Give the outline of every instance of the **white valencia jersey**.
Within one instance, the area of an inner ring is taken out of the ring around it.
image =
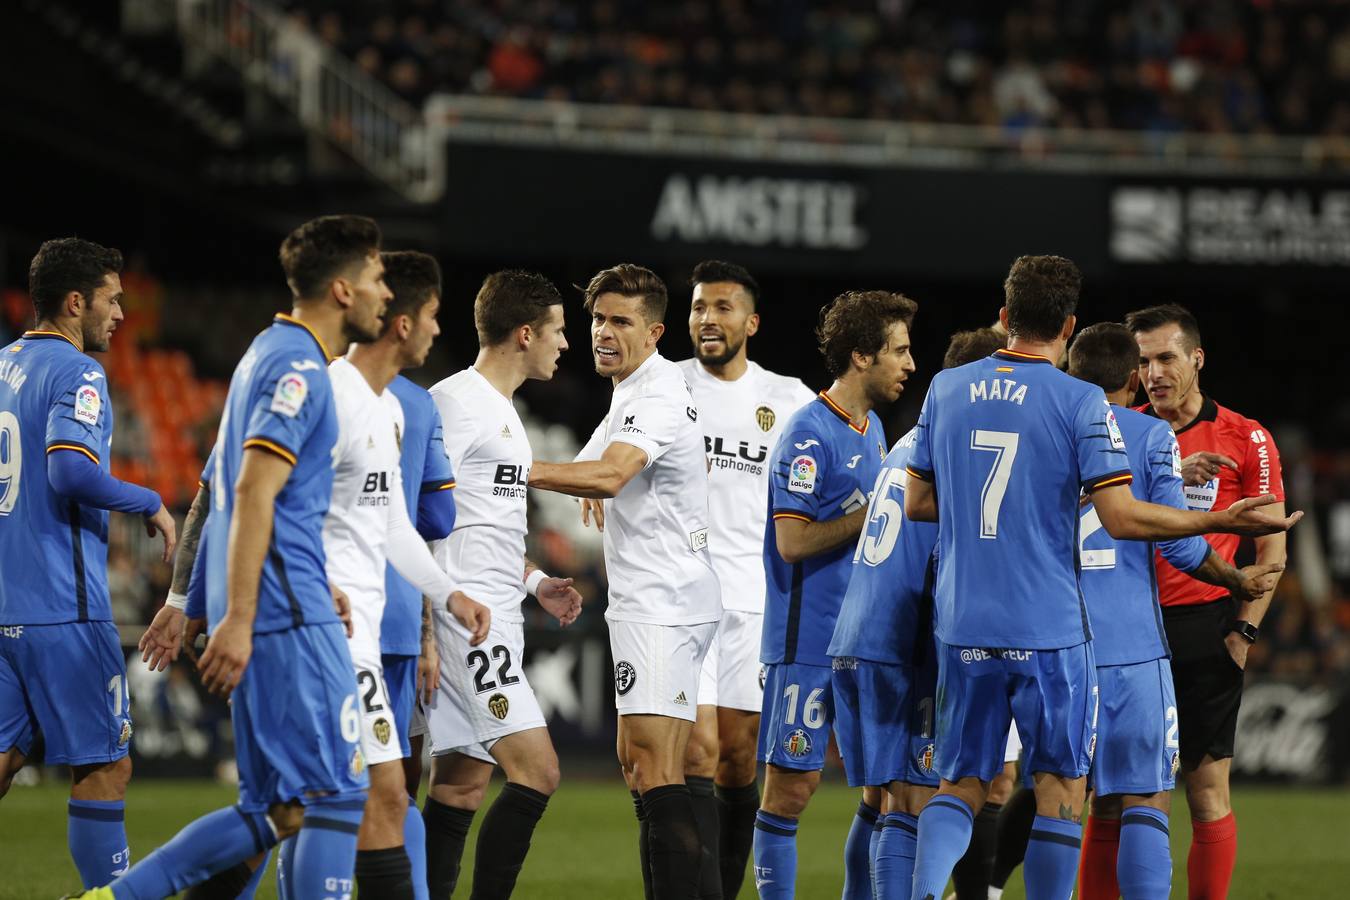
[[[527,432],[511,401],[495,388],[472,366],[436,384],[430,391],[442,418],[446,449],[456,476],[456,520],[449,538],[434,545],[437,559],[464,593],[491,608],[495,621],[523,623],[525,537],[527,532],[527,481],[533,458]]]
[[[708,478],[703,435],[695,403],[680,367],[655,353],[615,388],[609,412],[577,459],[598,459],[611,442],[624,442],[640,448],[647,456],[646,467],[629,481],[615,498],[605,500],[604,550],[609,588],[608,620],[667,625],[695,624],[719,621],[722,610],[721,593],[708,550]]]
[[[401,405],[388,390],[377,396],[360,371],[343,357],[330,364],[330,375],[340,434],[332,452],[334,476],[331,500],[324,522],[323,537],[328,579],[348,596],[352,606],[354,649],[372,650],[378,660],[380,627],[385,601],[385,575],[387,562],[426,594],[442,601],[452,592],[452,582],[438,569],[409,519],[402,484],[400,462],[403,415]]]
[[[762,614],[766,597],[763,551],[767,512],[769,456],[790,416],[816,396],[800,379],[771,373],[752,361],[740,379],[727,381],[711,376],[695,358],[680,362],[696,403],[709,463],[710,553],[721,586],[724,609]]]

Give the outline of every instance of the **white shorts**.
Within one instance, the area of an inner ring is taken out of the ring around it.
[[[717,622],[688,625],[665,625],[620,621],[608,621],[611,650],[615,664],[614,674],[616,706],[619,715],[653,714],[695,721],[701,668],[717,629]]]
[[[1015,722],[1010,725],[1004,757],[1005,764],[1009,762],[1017,762],[1021,754],[1022,746],[1019,733]]]
[[[763,696],[762,666],[759,660],[763,625],[763,614],[727,609],[724,613],[703,663],[699,685],[698,703],[757,713],[761,712]]]
[[[348,642],[356,674],[358,701],[361,712],[361,741],[366,763],[371,766],[383,763],[402,760],[403,754],[384,677],[381,658],[376,646],[373,653],[360,651],[367,648],[356,642]]]
[[[436,635],[440,660],[440,680],[432,705],[424,710],[433,756],[458,753],[489,763],[496,762],[489,751],[497,740],[514,733],[546,726],[546,721],[523,668],[523,623],[502,622],[494,615],[487,639],[476,647],[469,645],[467,634],[457,623],[449,625],[438,616]]]

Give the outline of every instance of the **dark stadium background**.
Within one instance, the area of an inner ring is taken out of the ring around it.
[[[821,389],[828,384],[811,336],[819,307],[844,289],[890,288],[919,301],[914,337],[918,370],[898,405],[881,413],[891,441],[910,427],[951,332],[993,322],[1007,265],[1020,253],[1064,253],[1085,270],[1080,326],[1158,302],[1183,302],[1199,316],[1208,357],[1201,381],[1213,398],[1263,422],[1280,443],[1291,504],[1311,514],[1290,538],[1290,566],[1251,659],[1236,773],[1245,780],[1343,785],[1350,772],[1350,393],[1343,373],[1350,337],[1350,7],[1315,3],[1058,3],[986,4],[888,2],[680,4],[625,3],[287,3],[289,27],[317,33],[370,82],[383,82],[445,132],[429,144],[445,172],[437,195],[416,197],[352,158],[352,135],[391,126],[368,109],[346,122],[304,123],[266,81],[295,73],[281,40],[258,43],[252,5],[219,0],[179,5],[219,24],[234,53],[261,49],[262,70],[196,46],[161,0],[98,4],[20,0],[0,10],[0,344],[25,327],[27,265],[41,240],[73,233],[123,250],[135,327],[113,340],[140,350],[109,371],[119,404],[116,464],[186,505],[219,408],[220,387],[252,335],[288,300],[275,252],[287,230],[317,213],[362,212],[382,223],[387,248],[432,251],[445,268],[441,339],[418,380],[428,384],[473,361],[472,298],[484,274],[510,266],[543,271],[568,297],[570,349],[554,382],[524,387],[539,459],[587,436],[608,405],[609,387],[593,374],[578,286],[599,268],[628,260],[656,269],[671,291],[664,355],[687,358],[688,272],[709,256],[746,263],[763,285],[761,333],[751,341],[751,358]],[[578,574],[592,603],[573,634],[534,619],[531,639],[555,665],[572,646],[572,696],[556,696],[554,727],[565,756],[607,776],[612,728],[597,551],[551,509],[533,550],[561,574]],[[137,776],[227,774],[230,745],[224,709],[192,695],[190,674],[142,686]],[[115,530],[110,565],[120,626],[131,643],[163,596],[168,572],[150,562],[145,541],[126,525]],[[976,87],[952,82],[958,58],[998,79],[1026,59],[1059,100],[1055,109],[991,113]],[[546,38],[647,34],[609,57],[540,64]],[[781,212],[779,190],[828,193],[823,222]],[[689,55],[657,63],[653,89],[641,54],[685,42]],[[748,193],[761,192],[718,225],[708,211]],[[455,40],[417,40],[414,18]],[[934,95],[885,89],[932,78]],[[767,201],[781,227],[756,231]],[[771,68],[809,72],[779,86]]]

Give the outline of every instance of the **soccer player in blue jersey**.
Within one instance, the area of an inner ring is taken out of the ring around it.
[[[68,812],[68,846],[85,887],[104,884],[130,864],[122,811],[132,763],[127,755],[132,731],[125,667],[110,604],[107,576],[108,509],[144,517],[150,534],[164,533],[166,563],[176,541],[174,524],[156,492],[115,479],[109,473],[114,411],[104,370],[88,353],[106,351],[121,317],[120,252],[75,237],[44,242],[31,263],[29,279],[37,326],[0,351],[0,617],[0,797],[5,794],[40,731],[46,746],[45,763],[71,766],[72,784]]]
[[[1189,512],[1136,500],[1128,487],[1132,479],[1124,438],[1101,389],[1066,375],[1054,367],[1073,330],[1081,277],[1074,263],[1059,256],[1021,256],[1010,269],[1000,319],[1009,334],[1009,347],[984,360],[939,373],[932,382],[920,416],[904,503],[909,519],[939,522],[935,617],[939,654],[936,766],[942,783],[921,814],[913,893],[916,900],[940,897],[954,864],[968,845],[972,820],[1000,767],[1009,720],[1015,718],[1024,744],[1024,769],[1035,779],[1037,811],[1023,869],[1029,897],[1061,899],[1073,890],[1081,833],[1081,813],[1097,715],[1097,684],[1088,618],[1080,590],[1076,555],[1080,495],[1090,494],[1104,528],[1116,539],[1161,540],[1219,531],[1260,535],[1288,529],[1301,517],[1275,518],[1258,509],[1274,497],[1248,498],[1220,512]]]
[[[1100,702],[1090,784],[1093,793],[1080,872],[1080,893],[1084,900],[1167,898],[1171,889],[1171,861],[1168,831],[1170,795],[1180,763],[1177,706],[1154,574],[1154,543],[1114,540],[1105,532],[1093,502],[1082,506],[1079,538],[1082,588],[1093,630]],[[1069,352],[1069,373],[1105,390],[1126,445],[1135,498],[1186,510],[1179,444],[1167,423],[1128,408],[1139,388],[1137,340],[1123,324],[1099,323],[1080,332]],[[1227,588],[1236,596],[1260,599],[1273,585],[1269,576],[1284,569],[1279,563],[1235,569],[1200,536],[1157,544],[1165,560],[1197,579]]]
[[[902,295],[880,290],[842,294],[822,311],[816,337],[833,385],[792,416],[772,454],[768,503],[771,522],[765,533],[764,555],[767,583],[761,662],[765,665],[764,707],[761,719],[759,753],[766,765],[764,796],[756,820],[753,852],[756,884],[761,898],[791,898],[795,892],[797,823],[818,785],[835,710],[828,647],[852,570],[853,546],[865,522],[868,499],[886,453],[882,426],[874,408],[897,400],[913,367],[908,330],[918,306]],[[846,845],[846,897],[871,897],[869,843],[881,804],[879,788],[867,788]]]
[[[384,282],[377,225],[362,216],[326,216],[303,224],[284,239],[279,256],[294,298],[291,315],[281,314],[253,342],[234,372],[213,456],[211,507],[205,527],[207,610],[211,639],[198,664],[204,685],[212,692],[230,697],[240,780],[240,804],[201,817],[109,886],[84,895],[102,900],[144,900],[170,895],[267,850],[279,840],[299,833],[290,881],[298,898],[341,896],[351,893],[356,841],[367,785],[361,749],[357,688],[343,626],[325,572],[322,526],[333,486],[331,454],[339,430],[327,371],[333,349],[379,338],[389,291]]]

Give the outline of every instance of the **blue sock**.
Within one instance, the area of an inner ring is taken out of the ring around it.
[[[869,841],[869,866],[871,874],[871,886],[873,897],[877,897],[877,865],[878,853],[886,815],[882,814],[878,816]]]
[[[790,900],[794,897],[797,862],[796,836],[798,825],[798,819],[777,816],[760,809],[756,815],[753,848],[754,877],[760,900]]]
[[[68,805],[68,847],[86,889],[106,885],[129,868],[130,856],[124,821],[124,803],[120,801],[71,800]]]
[[[365,796],[364,792],[357,794],[337,795],[315,798],[306,804],[304,821],[296,840],[293,863],[290,874],[293,896],[299,900],[307,898],[350,895],[355,892],[354,873],[357,845],[357,836],[365,805]]]
[[[162,900],[205,880],[215,873],[266,850],[276,843],[275,834],[263,813],[246,813],[238,807],[229,807],[208,814],[189,824],[173,838],[113,882],[111,887],[117,900]]]
[[[954,866],[964,854],[969,844],[973,828],[974,811],[964,801],[951,794],[937,794],[927,803],[918,818],[918,830],[912,893],[914,900],[940,900]]]
[[[262,880],[265,875],[273,852],[269,849],[258,868],[254,872],[252,877],[244,889],[235,900],[253,900]]]
[[[1075,887],[1081,844],[1082,825],[1073,821],[1037,815],[1033,822],[1024,862],[1024,880],[1028,897],[1069,897]]]
[[[410,799],[404,826],[404,845],[411,864],[414,900],[429,900],[429,891],[427,879],[426,856],[426,830],[421,811],[417,806],[415,798]]]
[[[872,900],[872,890],[870,860],[870,845],[879,812],[860,801],[847,837],[844,850],[845,870],[842,900]]]
[[[281,842],[278,848],[276,873],[278,900],[295,900],[293,876],[297,838],[293,836]]]
[[[1140,898],[1166,898],[1170,895],[1172,868],[1169,838],[1169,817],[1165,812],[1149,807],[1136,806],[1125,810],[1122,816],[1117,864],[1117,880],[1123,896],[1129,900]]]
[[[910,900],[917,844],[918,817],[904,813],[892,813],[885,816],[874,872],[875,882],[875,895],[878,900]]]

